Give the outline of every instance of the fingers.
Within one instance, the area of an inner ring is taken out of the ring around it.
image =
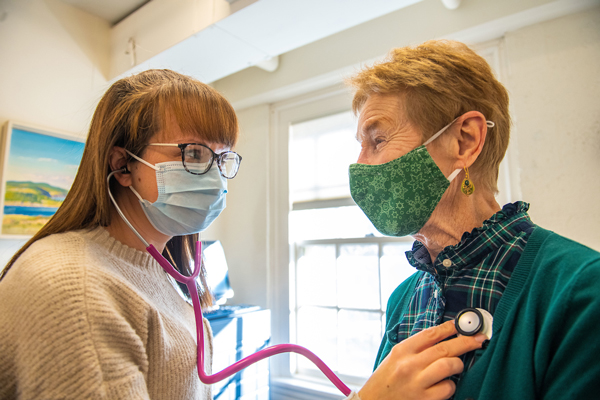
[[[478,335],[474,336],[460,336],[437,344],[423,351],[421,355],[423,357],[422,361],[426,364],[433,364],[436,360],[450,357],[456,357],[466,353],[477,349],[481,347],[483,342],[487,338],[483,335]]]
[[[463,371],[463,364],[458,356],[481,347],[485,337],[481,335],[471,337],[461,336],[448,340],[443,340],[457,333],[452,320],[438,326],[423,331],[395,345],[363,388],[365,399],[395,399],[398,393],[411,393],[405,398],[416,398],[422,400],[435,400],[446,399],[452,396],[456,388],[454,383],[446,378],[459,373]]]
[[[453,381],[446,379],[433,386],[426,391],[426,398],[429,400],[441,400],[448,399],[454,394],[456,389],[456,385]]]
[[[429,328],[403,341],[404,344],[416,353],[419,353],[427,349],[445,339],[457,333],[453,320],[434,327]]]
[[[449,358],[443,358],[436,361],[423,370],[420,376],[421,382],[424,387],[431,387],[451,376],[462,372],[464,368],[463,362],[457,357],[451,357]]]

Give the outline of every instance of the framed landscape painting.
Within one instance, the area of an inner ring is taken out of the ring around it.
[[[0,237],[22,238],[32,236],[52,217],[65,198],[72,184],[82,157],[85,139],[68,134],[55,132],[9,121],[5,125],[2,133],[1,144],[2,185],[0,195],[0,214],[1,220]]]

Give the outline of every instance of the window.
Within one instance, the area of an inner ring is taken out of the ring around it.
[[[290,338],[292,342],[308,348],[324,360],[345,382],[360,385],[370,376],[385,326],[385,308],[391,292],[414,271],[407,263],[404,252],[411,248],[412,239],[387,238],[380,235],[349,195],[348,166],[356,161],[361,147],[356,140],[356,120],[350,110],[291,124],[289,128],[289,196],[291,204],[288,235],[291,255],[290,288]],[[318,378],[323,376],[315,365],[303,357],[291,357],[290,373],[301,376]]]

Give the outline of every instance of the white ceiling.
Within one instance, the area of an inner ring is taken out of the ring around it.
[[[194,76],[207,83],[212,82],[269,59],[371,20],[417,3],[423,0],[257,0],[196,32],[187,31],[183,37],[170,47],[157,52],[143,51],[156,47],[156,33],[162,28],[156,22],[156,15],[159,11],[151,15],[149,10],[158,9],[159,1],[152,2],[115,27],[112,46],[120,51],[111,55],[111,78],[151,68],[168,68]],[[147,21],[155,21],[151,26],[153,32],[142,32],[139,22],[133,23],[137,14],[148,14]],[[131,51],[127,57],[124,52],[131,37],[138,49],[134,68],[130,59]],[[164,27],[164,33],[159,39],[175,31],[173,27]]]
[[[208,84],[255,65],[375,19],[419,3],[425,0],[100,0],[61,0],[108,21],[113,25],[110,32],[109,70],[106,77],[111,79],[151,68],[168,68],[194,76]],[[440,0],[448,10],[442,15],[446,20],[461,17],[461,0]],[[537,0],[538,3],[595,3],[600,0]],[[426,0],[432,6],[436,1]]]
[[[91,14],[101,18],[107,21],[112,25],[117,23],[135,11],[142,6],[150,1],[150,0],[79,0],[61,0],[64,2],[72,5]]]

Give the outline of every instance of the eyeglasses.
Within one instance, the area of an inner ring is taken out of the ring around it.
[[[217,154],[211,149],[203,144],[193,143],[172,144],[162,143],[150,143],[149,146],[161,146],[178,147],[181,151],[183,165],[186,171],[195,175],[202,175],[208,172],[212,166],[215,160],[222,176],[228,179],[234,178],[237,174],[242,158],[240,155],[232,151],[227,151]]]

